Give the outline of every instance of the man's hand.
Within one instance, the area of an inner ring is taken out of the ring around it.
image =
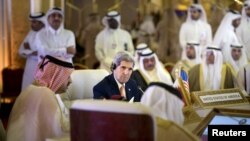
[[[67,47],[67,53],[69,54],[73,54],[73,56],[76,52],[76,51],[75,47],[71,46],[69,47]]]
[[[37,56],[39,54],[37,53],[39,52],[35,51],[30,54],[33,56]]]
[[[28,42],[25,42],[24,44],[24,48],[28,50],[30,50],[31,49]]]

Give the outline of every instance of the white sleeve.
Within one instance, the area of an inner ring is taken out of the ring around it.
[[[36,38],[36,44],[38,45],[38,49],[39,55],[44,57],[44,56],[48,55],[55,56],[65,56],[67,54],[66,49],[67,48],[60,48],[50,47],[47,42],[45,38],[43,38],[43,37],[39,32]]]
[[[182,49],[183,48],[186,46],[185,30],[185,26],[183,23],[180,29],[179,36],[179,41]]]
[[[70,123],[69,118],[70,118],[69,111],[69,107],[66,107],[63,101],[60,96],[60,94],[56,94],[55,97],[56,95],[56,99],[58,103],[61,113],[60,120],[61,127],[63,130],[64,131],[68,132],[70,129],[70,125],[69,121]]]
[[[96,38],[95,45],[95,53],[96,57],[100,62],[104,60],[105,58],[103,49],[104,45],[104,41],[102,37],[103,37],[102,34],[98,34]]]
[[[18,51],[19,54],[21,56],[26,58],[31,52],[32,54],[31,50],[28,50],[24,48],[24,43],[27,42],[28,42],[28,40],[30,32],[29,32],[21,44]]]
[[[241,40],[239,41],[243,41],[243,30],[242,32],[243,28],[240,24],[238,28],[236,28],[236,33],[237,37]]]
[[[76,48],[75,37],[74,33],[70,31],[67,41],[66,48],[69,47],[74,46],[72,47]],[[66,54],[63,56],[66,58],[72,58],[75,56],[72,54],[68,54],[66,50]]]
[[[210,25],[208,25],[208,28],[207,31],[208,29],[207,33],[208,34],[207,37],[208,35],[207,40],[206,46],[207,45],[212,43],[212,30]]]

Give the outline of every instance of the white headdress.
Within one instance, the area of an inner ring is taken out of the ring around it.
[[[227,58],[226,62],[231,64],[233,68],[236,73],[237,75],[237,73],[241,67],[242,67],[248,63],[247,58],[244,47],[243,46],[240,42],[233,42],[230,46],[228,53],[227,55],[226,53],[226,60]],[[238,61],[235,61],[232,57],[231,53],[233,48],[240,48],[241,50],[241,54],[242,54],[239,59]]]
[[[42,12],[35,12],[37,13],[32,13],[29,15],[29,19],[32,20],[36,20],[41,22],[45,24],[45,14]]]
[[[46,14],[46,25],[47,23],[46,28],[51,28],[49,25],[48,21],[48,17],[52,14],[54,13],[58,13],[63,17],[64,17],[64,13],[61,8],[55,7],[50,9],[49,9]],[[64,21],[63,19],[61,25],[58,30],[59,32],[63,27],[64,29],[64,23],[63,25]]]
[[[228,33],[227,31],[229,30],[233,31],[234,29],[233,24],[232,26],[232,21],[236,19],[241,17],[240,13],[239,13],[235,11],[229,11],[224,17],[221,22],[216,32],[214,37],[213,44],[220,47],[221,41],[222,41],[224,37],[226,37]]]
[[[109,12],[103,17],[102,22],[105,27],[105,28],[109,28],[108,24],[108,20],[112,18],[116,20],[118,22],[119,26],[117,27],[120,27],[120,23],[121,17],[119,13],[120,12],[115,11],[111,11]]]
[[[200,42],[194,41],[188,41],[187,44],[183,49],[184,49],[183,52],[184,52],[183,57],[184,60],[189,60],[195,63],[196,64],[202,63],[201,62],[201,58],[202,48],[199,43]],[[193,59],[192,60],[187,57],[186,52],[186,48],[190,46],[193,46],[195,50],[195,58]]]
[[[145,43],[141,43],[137,45],[135,51],[135,60],[138,61],[139,61],[139,54],[144,50],[148,48],[148,45]]]
[[[188,12],[186,22],[188,22],[192,21],[191,14],[191,9],[196,9],[200,11],[201,11],[200,20],[205,21],[203,22],[207,22],[207,20],[206,13],[202,5],[200,4],[193,4],[188,8]]]
[[[143,59],[147,58],[151,58],[154,57],[155,59],[155,64],[156,74],[160,80],[161,82],[171,85],[173,85],[172,79],[170,75],[167,71],[163,66],[162,63],[161,63],[156,55],[151,49],[147,48],[148,49],[144,49],[140,54],[139,65],[139,71],[140,69],[141,73],[143,73],[142,75],[146,77],[147,80],[149,80],[149,82],[152,82],[152,76],[150,76],[146,70],[145,70],[143,62]]]
[[[167,120],[171,120],[181,125],[182,125],[184,120],[184,116],[182,110],[184,104],[181,98],[180,94],[177,90],[170,86],[163,83],[158,83],[151,83],[145,92],[141,99],[141,103],[151,108],[154,114],[154,115]]]
[[[212,90],[216,90],[220,89],[221,79],[221,74],[223,63],[223,57],[221,51],[221,49],[216,46],[212,45],[214,46],[208,46],[206,49],[206,53],[210,51],[212,51],[214,56],[214,64],[207,64],[207,57],[205,54],[203,57],[202,65],[204,82],[205,86],[207,86],[211,85],[211,88],[208,88]],[[208,74],[209,73],[213,76],[208,76]],[[210,80],[212,81],[207,81]]]
[[[47,17],[54,13],[58,13],[62,16],[64,17],[64,14],[61,8],[55,7],[50,9],[49,9],[46,15]]]

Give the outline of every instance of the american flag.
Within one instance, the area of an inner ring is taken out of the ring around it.
[[[183,100],[185,104],[186,105],[190,105],[191,101],[190,95],[189,92],[190,94],[189,90],[190,92],[189,88],[188,75],[183,69],[180,69],[180,70],[177,77],[179,77],[175,80],[177,80],[175,87],[177,87],[180,92],[182,95]]]
[[[181,69],[180,75],[180,79],[181,78],[185,89],[188,94],[190,90],[189,91],[189,87],[188,76],[186,72],[187,71],[185,71]]]

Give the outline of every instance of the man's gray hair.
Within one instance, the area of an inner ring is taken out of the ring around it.
[[[135,62],[133,57],[130,53],[123,51],[119,52],[118,52],[114,58],[113,63],[113,65],[117,66],[116,67],[120,65],[122,61],[130,62],[133,63],[133,68],[135,64]]]

